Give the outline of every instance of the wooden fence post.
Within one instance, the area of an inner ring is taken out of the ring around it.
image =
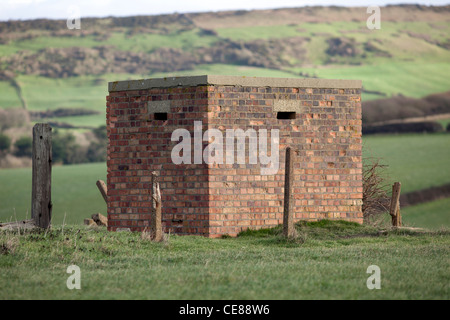
[[[36,226],[46,229],[50,227],[52,213],[51,190],[52,153],[52,136],[51,132],[52,128],[47,124],[38,123],[33,128],[32,162],[32,193],[31,216]]]
[[[107,198],[107,187],[104,181],[102,180],[98,180],[96,183],[97,186],[103,197],[105,202],[108,203]]]
[[[158,176],[156,172],[152,172],[152,197],[154,205],[153,206],[151,215],[150,228],[150,235],[152,240],[158,242],[162,241],[163,237],[162,228],[162,218],[161,209],[162,205],[160,189],[157,179]]]
[[[284,194],[284,204],[283,227],[283,235],[286,237],[295,237],[295,230],[293,220],[293,202],[294,202],[292,190],[293,188],[294,172],[293,167],[294,169],[293,163],[294,163],[291,146],[286,149],[285,179]]]
[[[400,182],[396,182],[393,186],[392,196],[390,208],[390,214],[392,218],[392,225],[395,227],[399,227],[402,225],[400,209],[400,202],[399,202],[401,190],[401,184]]]

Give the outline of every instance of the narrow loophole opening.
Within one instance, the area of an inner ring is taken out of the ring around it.
[[[296,119],[296,113],[294,112],[278,112],[277,115],[277,119]]]
[[[167,120],[168,116],[167,118],[167,113],[155,113],[154,115],[154,119],[157,120]]]

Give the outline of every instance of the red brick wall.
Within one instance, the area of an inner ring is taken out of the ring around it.
[[[284,155],[286,146],[292,146],[296,152],[294,192],[296,220],[339,219],[362,222],[361,94],[360,89],[277,88],[210,85],[206,86],[111,92],[107,98],[108,156],[108,207],[109,229],[125,228],[140,231],[149,226],[151,207],[151,171],[158,171],[163,203],[163,225],[166,232],[181,234],[192,234],[216,237],[226,234],[235,235],[242,230],[249,228],[271,227],[282,223],[284,187]],[[172,132],[183,127],[193,133],[193,121],[202,121],[204,131],[211,128],[221,130],[232,129],[279,130],[280,142],[280,169],[276,175],[261,175],[259,165],[241,164],[208,164],[174,165],[171,159],[171,150],[178,142],[171,141]],[[274,107],[277,101],[295,101],[300,106],[295,119],[279,120]],[[154,114],[148,112],[157,104],[166,100],[170,108],[167,120],[154,120]]]
[[[177,234],[189,234],[208,235],[208,173],[206,165],[174,165],[171,159],[171,149],[177,143],[171,141],[172,131],[183,128],[193,131],[193,120],[202,121],[207,115],[207,87],[201,87],[156,89],[136,91],[111,92],[107,100],[107,129],[109,142],[107,166],[109,231],[119,228],[129,228],[134,231],[140,231],[149,226],[152,207],[151,190],[151,172],[156,171],[159,175],[159,180],[163,201],[162,211],[165,229]],[[170,101],[171,105],[167,120],[154,120],[155,116],[148,112],[154,101]]]
[[[216,112],[209,112],[209,127],[218,128],[222,130],[237,128],[253,128],[257,131],[261,128],[278,129],[280,138],[280,169],[277,175],[261,176],[257,166],[247,167],[243,165],[218,165],[210,166],[210,236],[219,236],[223,234],[235,235],[242,230],[250,228],[272,227],[282,223],[283,213],[285,148],[290,145],[296,152],[296,162],[294,168],[294,220],[342,219],[362,223],[362,166],[361,143],[361,101],[359,89],[330,89],[243,87],[220,86],[214,88],[209,100],[210,108]],[[274,101],[279,100],[296,101],[301,107],[294,120],[279,120],[274,109]]]

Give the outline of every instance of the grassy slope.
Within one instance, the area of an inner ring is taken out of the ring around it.
[[[157,73],[150,75],[131,75],[127,74],[105,75],[98,77],[86,76],[68,79],[49,79],[32,76],[20,76],[18,80],[21,84],[24,98],[30,110],[44,110],[64,107],[92,109],[101,113],[98,115],[84,118],[68,117],[53,120],[66,122],[75,125],[101,126],[105,124],[105,98],[107,94],[107,82],[126,79],[173,76],[177,75],[183,76],[206,74],[275,77],[301,77],[286,71],[273,70],[251,67],[214,64],[199,66],[194,70],[171,73]],[[450,86],[450,80],[447,76],[450,72],[450,64],[444,63],[425,63],[418,65],[413,63],[403,62],[395,63],[376,66],[363,66],[323,68],[315,69],[304,68],[298,69],[303,72],[313,74],[323,78],[338,79],[361,79],[365,89],[375,91],[383,92],[387,95],[401,94],[418,98],[433,93],[446,91]],[[0,106],[5,107],[21,106],[15,91],[9,84],[0,81],[0,86],[4,87],[3,95],[0,99]],[[367,100],[381,97],[368,93],[363,93],[363,99]],[[96,78],[104,79],[103,84],[93,84]]]
[[[402,192],[409,192],[424,189],[429,187],[442,185],[450,182],[450,172],[448,169],[448,160],[450,156],[450,133],[444,134],[435,134],[431,135],[421,134],[368,136],[363,138],[363,145],[364,157],[381,158],[383,164],[387,164],[388,168],[385,172],[387,180],[391,183],[399,180],[402,184]],[[424,227],[436,229],[442,226],[450,226],[450,199],[445,199],[402,209],[403,221],[406,225],[420,227]]]
[[[10,250],[0,258],[0,299],[115,299],[268,299],[448,299],[450,294],[448,264],[450,236],[448,232],[428,234],[398,233],[393,232],[381,236],[373,229],[349,224],[320,223],[304,225],[298,229],[302,236],[302,241],[285,241],[273,231],[243,236],[235,239],[208,239],[197,237],[183,237],[171,236],[164,245],[143,240],[138,233],[108,233],[103,230],[73,227],[58,228],[47,233],[18,235],[0,233],[0,243]],[[66,272],[67,267],[73,264],[79,266],[81,271],[81,290],[68,290],[65,284],[69,276]],[[381,268],[381,290],[369,290],[365,284],[370,275],[366,271],[372,264]]]
[[[0,81],[0,86],[1,98],[0,108],[5,109],[19,107],[21,107],[21,102],[16,91],[16,90],[9,82],[5,81]]]
[[[302,72],[307,72],[315,73],[318,77],[334,79],[359,79],[363,81],[364,89],[372,91],[379,91],[389,96],[402,94],[402,95],[416,98],[420,98],[432,93],[442,92],[447,91],[450,86],[450,78],[447,76],[450,71],[450,64],[445,62],[425,62],[420,64],[408,62],[393,62],[376,65],[356,66],[350,67],[340,66],[335,66],[327,68],[320,68],[316,69],[302,68]],[[380,96],[363,94],[363,100],[371,100]]]
[[[424,226],[434,229],[438,229],[442,227],[446,227],[450,226],[450,197],[445,199],[438,200],[431,202],[425,203],[418,205],[402,209],[403,222],[408,225],[417,227]]]
[[[425,21],[399,22],[385,21],[381,30],[368,32],[364,23],[352,21],[335,21],[326,23],[306,23],[264,26],[237,26],[216,28],[217,35],[201,35],[198,29],[172,33],[168,35],[146,34],[127,35],[116,31],[111,34],[109,38],[99,41],[92,36],[78,37],[52,37],[46,36],[12,42],[7,45],[0,45],[0,53],[5,56],[20,50],[36,51],[47,47],[64,48],[73,46],[88,47],[99,45],[110,45],[119,50],[128,50],[136,52],[148,52],[161,47],[181,48],[186,51],[194,47],[208,46],[221,39],[230,39],[236,41],[249,41],[259,39],[280,39],[297,36],[310,38],[310,42],[304,45],[307,51],[306,60],[297,61],[297,65],[284,71],[255,68],[245,68],[229,65],[213,65],[199,66],[194,70],[175,73],[177,75],[190,75],[206,73],[215,74],[229,74],[251,76],[300,77],[300,72],[324,78],[339,79],[362,79],[366,90],[381,92],[388,96],[400,94],[413,97],[421,97],[433,93],[446,91],[450,86],[450,80],[447,76],[450,71],[450,52],[419,37],[427,34],[429,41],[445,41],[450,30],[450,24],[444,21],[433,22],[433,26]],[[19,76],[17,80],[23,88],[23,95],[31,110],[42,110],[63,107],[82,107],[104,112],[104,97],[106,93],[106,82],[117,80],[124,76],[128,78],[141,78],[174,75],[174,73],[159,73],[158,74],[83,76],[78,78],[53,80],[32,76]],[[326,53],[328,45],[325,39],[340,36],[354,38],[362,50],[362,44],[369,41],[376,47],[391,54],[391,58],[381,57],[369,52],[366,58],[356,57],[341,58],[336,64],[326,64],[329,57]],[[16,92],[5,82],[0,82],[0,87],[3,93],[0,99],[0,107],[5,108],[20,105]],[[105,120],[100,116],[88,119],[89,125],[101,125]],[[371,93],[363,93],[363,99],[375,99],[383,96]],[[77,119],[65,118],[65,123],[80,124]],[[97,78],[103,78],[105,82],[100,84],[93,82]],[[356,61],[363,65],[352,66]],[[413,37],[412,32],[418,35]]]
[[[97,163],[69,166],[57,166],[52,169],[52,191],[53,213],[52,221],[56,225],[60,225],[64,222],[70,224],[82,224],[84,218],[90,218],[91,215],[98,212],[106,215],[106,205],[102,197],[95,184],[97,180],[102,180],[106,181],[106,163]],[[0,193],[1,197],[0,218],[1,221],[19,220],[30,218],[31,214],[31,168],[23,169],[0,170]]]
[[[365,157],[381,158],[383,163],[387,164],[389,168],[387,172],[389,176],[390,181],[398,181],[402,182],[402,192],[409,192],[423,189],[434,186],[439,186],[450,182],[450,172],[448,169],[448,160],[450,156],[450,134],[444,133],[431,135],[421,134],[393,135],[368,136],[363,138],[363,148]]]

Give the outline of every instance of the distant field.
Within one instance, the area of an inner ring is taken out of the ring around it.
[[[108,33],[104,31],[85,35],[75,33],[62,36],[52,36],[49,32],[34,30],[35,37],[25,37],[0,46],[0,54],[2,58],[18,55],[18,51],[33,52],[48,48],[68,49],[72,47],[91,48],[98,46],[108,46],[114,51],[133,53],[150,53],[162,48],[169,48],[179,50],[178,54],[199,55],[194,49],[211,47],[218,43],[233,42],[233,47],[244,49],[250,56],[255,49],[263,56],[269,52],[265,46],[254,47],[256,42],[276,41],[282,50],[284,39],[293,38],[300,39],[300,52],[287,50],[277,61],[285,60],[291,62],[291,66],[281,63],[272,69],[245,65],[245,59],[221,61],[213,58],[221,54],[211,54],[211,64],[197,64],[193,70],[159,72],[137,69],[135,74],[111,74],[91,75],[85,74],[78,77],[54,79],[28,74],[17,73],[15,78],[22,90],[23,98],[30,110],[43,110],[61,108],[84,108],[101,112],[97,117],[53,119],[75,125],[99,126],[104,124],[105,98],[107,94],[107,82],[125,79],[135,79],[181,75],[185,76],[204,74],[297,78],[312,77],[335,79],[359,79],[363,81],[363,100],[379,99],[396,95],[418,98],[435,93],[447,91],[450,86],[450,51],[446,48],[449,38],[450,24],[442,18],[442,14],[435,12],[416,12],[419,21],[403,21],[409,9],[399,7],[386,9],[386,16],[395,15],[400,21],[393,21],[392,17],[383,22],[381,30],[368,30],[365,23],[365,11],[357,8],[349,9],[317,8],[308,13],[308,9],[295,11],[273,11],[271,22],[263,26],[258,17],[267,17],[267,12],[249,12],[242,15],[247,21],[239,21],[239,15],[232,14],[224,15],[218,14],[215,21],[213,14],[197,15],[191,18],[199,25],[185,28],[170,24],[161,26],[165,31],[141,32],[137,29],[117,28]],[[21,102],[14,87],[8,81],[0,81],[0,108],[21,107]],[[329,40],[338,37],[350,41],[348,45],[357,51],[349,55],[344,52],[329,53]],[[330,20],[324,21],[323,16],[313,16],[321,11],[330,13]],[[292,20],[297,15],[302,16],[311,14],[311,19]],[[110,20],[106,19],[98,22],[98,27]],[[236,52],[231,51],[223,54],[233,56]],[[29,62],[17,59],[22,65]],[[3,67],[8,65],[5,59]]]
[[[434,201],[402,209],[402,215],[403,223],[409,226],[421,227],[425,227],[433,229],[438,229],[442,227],[450,227],[450,198],[443,199]]]
[[[84,218],[90,218],[91,215],[98,212],[106,215],[106,205],[101,195],[96,186],[96,180],[102,180],[106,181],[106,163],[96,163],[94,164],[88,164],[68,166],[54,166],[52,172],[52,191],[53,213],[52,219],[54,224],[60,225],[64,222],[67,224],[82,224]],[[31,217],[31,168],[23,169],[0,169],[0,221],[21,220]]]
[[[6,109],[19,107],[19,109],[22,105],[15,88],[8,82],[6,81],[0,81],[0,90],[1,94],[0,99],[0,109]]]
[[[440,62],[426,62],[418,64],[409,62],[393,62],[376,65],[354,66],[344,66],[341,67],[335,66],[316,68],[300,68],[294,70],[316,75],[321,78],[338,79],[358,79],[362,80],[364,89],[372,91],[376,91],[384,94],[388,97],[400,94],[409,97],[420,98],[430,94],[448,91],[450,87],[450,77],[447,76],[450,72],[450,63]],[[363,100],[370,100],[383,98],[383,96],[375,94],[363,94]]]
[[[439,124],[440,122],[442,126],[443,126],[443,127],[445,131],[448,125],[449,127],[450,123],[450,118],[446,119],[440,120],[438,120]]]
[[[280,23],[276,25],[236,26],[220,27],[215,29],[221,37],[237,40],[272,39],[273,38],[284,38],[296,36],[302,36],[309,37],[326,35],[335,37],[344,35],[354,37],[358,39],[378,39],[397,38],[401,34],[407,34],[413,32],[417,34],[428,34],[430,40],[445,40],[450,30],[450,25],[445,21],[436,22],[432,24],[426,21],[404,21],[400,22],[392,21],[384,21],[381,29],[372,31],[368,30],[366,24],[362,21],[347,21],[321,22],[315,23],[299,21],[299,24],[290,24],[284,25]]]
[[[449,168],[450,150],[450,134],[444,133],[440,134],[418,134],[367,136],[363,137],[363,152],[365,157],[381,158],[382,162],[389,166],[386,172],[392,182],[399,181],[402,183],[402,192],[409,192],[428,188],[434,186],[439,186],[450,182],[450,172]]]
[[[289,71],[273,70],[255,67],[215,64],[197,66],[195,70],[166,73],[157,73],[145,75],[118,74],[114,75],[110,74],[99,76],[86,76],[64,79],[52,79],[34,76],[19,76],[17,79],[22,88],[22,95],[29,109],[33,111],[62,108],[83,108],[99,112],[97,116],[81,117],[70,117],[52,120],[66,122],[73,125],[86,125],[96,127],[105,124],[106,97],[108,93],[106,84],[111,81],[172,76],[184,76],[208,74],[223,75],[298,78],[302,78],[300,72],[322,78],[337,79],[362,79],[364,89],[372,92],[364,92],[362,96],[363,100],[371,100],[388,96],[401,94],[405,96],[419,98],[433,93],[447,91],[450,86],[450,63],[429,63],[417,64],[409,62],[393,63],[388,64],[364,66],[350,66],[318,68],[295,68]],[[20,107],[21,104],[16,91],[9,83],[0,80],[0,88],[2,92],[0,99],[0,108]],[[379,92],[385,95],[380,95],[373,92]]]
[[[107,91],[107,82],[121,80],[171,76],[185,76],[207,74],[226,75],[295,78],[301,78],[300,72],[331,79],[361,79],[366,90],[382,92],[388,95],[402,94],[406,96],[419,98],[431,93],[447,91],[450,86],[450,78],[446,76],[450,71],[450,64],[440,63],[433,63],[418,65],[404,62],[374,66],[336,67],[311,69],[305,68],[289,71],[283,71],[252,67],[215,64],[198,66],[195,70],[170,73],[155,73],[150,75],[110,74],[96,77],[92,76],[86,76],[64,79],[52,79],[33,76],[18,76],[18,81],[22,88],[22,94],[30,110],[42,110],[62,108],[84,108],[100,112],[99,116],[89,116],[88,125],[98,126],[104,124],[104,117]],[[0,108],[20,107],[21,103],[14,88],[8,82],[0,81],[0,87],[3,93],[0,97]],[[379,95],[363,92],[363,99],[368,100],[383,97]],[[69,118],[59,120],[75,125],[79,124],[81,119],[73,119]]]
[[[22,88],[23,97],[27,103],[29,109],[34,111],[61,108],[84,108],[105,113],[106,96],[108,93],[107,84],[103,77],[86,76],[63,79],[55,79],[33,76],[19,76],[18,80]],[[97,84],[96,79],[102,83]]]
[[[383,163],[389,164],[386,174],[389,182],[402,181],[402,192],[407,192],[424,189],[433,186],[438,186],[450,182],[450,170],[448,170],[450,153],[450,134],[435,134],[431,135],[411,134],[411,135],[377,136],[364,137],[364,157],[370,157],[381,158]],[[81,224],[84,219],[97,212],[106,213],[106,206],[95,184],[98,179],[106,180],[106,167],[104,163],[53,167],[53,189],[52,200],[54,204],[53,211],[53,220],[55,224],[60,224],[64,221],[70,224]],[[31,169],[12,169],[10,170],[0,170],[0,221],[30,218],[31,186]],[[434,202],[420,207],[413,207],[405,209],[405,222],[418,226],[434,228],[444,225],[450,227],[448,199],[441,202]]]
[[[194,47],[208,47],[213,43],[218,41],[218,37],[200,35],[199,29],[194,29],[185,32],[169,34],[170,35],[146,34],[142,34],[131,36],[121,33],[113,33],[109,39],[104,42],[105,45],[112,45],[120,50],[138,52],[150,52],[158,48],[178,48],[187,50]]]

